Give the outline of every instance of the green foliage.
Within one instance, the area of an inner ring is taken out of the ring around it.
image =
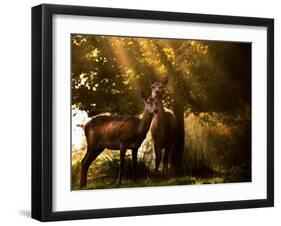
[[[185,119],[186,129],[186,140],[184,161],[185,171],[193,175],[207,175],[215,173],[213,172],[227,173],[238,176],[237,178],[241,177],[250,179],[251,175],[251,135],[249,115],[233,117],[230,117],[229,115],[213,113],[214,114],[202,113],[198,116],[191,114]]]
[[[104,158],[102,162],[99,166],[99,178],[104,179],[108,178],[112,178],[116,180],[117,177],[118,179],[119,167],[119,160],[120,162],[119,154],[112,154],[114,155],[109,155]],[[137,164],[137,174],[138,178],[146,178],[150,176],[152,174],[151,169],[145,160],[139,158]],[[131,156],[126,155],[124,163],[123,178],[126,179],[133,179],[133,166]]]
[[[143,106],[138,93],[143,90],[150,94],[150,85],[157,80],[161,80],[165,75],[169,75],[171,81],[168,86],[164,97],[165,107],[171,107],[173,102],[180,100],[184,104],[185,110],[193,109],[193,112],[210,111],[222,112],[235,110],[243,104],[250,104],[251,98],[251,44],[225,42],[163,39],[152,39],[86,35],[72,35],[72,94],[73,98],[72,103],[82,110],[85,110],[92,115],[107,112],[114,114],[138,114],[142,112]]]

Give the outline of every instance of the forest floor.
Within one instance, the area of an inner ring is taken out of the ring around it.
[[[117,184],[117,179],[101,179],[89,180],[88,178],[88,183],[86,189],[99,189],[120,188],[141,187],[165,186],[178,185],[206,184],[210,184],[225,183],[223,177],[218,177],[202,178],[191,176],[185,176],[181,177],[171,178],[166,179],[156,178],[138,179],[135,183],[133,180],[129,179],[122,179],[122,184],[120,185]],[[72,190],[80,190],[79,185],[78,183],[74,183],[72,187]]]
[[[125,161],[124,176],[122,179],[122,184],[118,186],[117,180],[118,176],[119,164],[119,160],[118,155],[109,155],[106,151],[102,155],[97,158],[91,165],[88,172],[88,181],[86,189],[105,189],[118,188],[141,187],[163,186],[180,185],[187,185],[210,184],[228,183],[239,182],[249,182],[249,179],[244,177],[240,175],[235,175],[225,172],[212,172],[211,174],[203,175],[185,175],[178,177],[171,177],[165,178],[160,174],[155,176],[152,170],[147,167],[147,164],[142,161],[138,161],[138,166],[137,170],[138,174],[138,178],[135,182],[133,179],[132,166],[129,155]],[[79,184],[80,176],[80,162],[86,152],[76,152],[72,154],[72,190],[80,190]]]

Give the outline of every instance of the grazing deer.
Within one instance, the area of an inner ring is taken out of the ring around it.
[[[176,125],[176,119],[175,114],[169,111],[165,111],[162,98],[164,90],[164,85],[168,82],[167,78],[161,82],[156,82],[152,84],[151,88],[152,92],[151,96],[155,99],[156,111],[154,111],[154,115],[151,126],[151,131],[152,137],[154,141],[155,161],[155,173],[157,174],[161,161],[162,157],[162,149],[164,149],[163,164],[163,175],[166,176],[168,175],[168,170],[169,156],[173,148],[173,144]]]
[[[120,164],[118,182],[121,185],[122,173],[124,162],[125,154],[127,149],[132,149],[132,155],[134,175],[134,179],[136,180],[136,173],[137,155],[138,149],[141,145],[150,127],[153,116],[153,112],[157,110],[156,109],[153,97],[145,98],[143,93],[141,93],[141,96],[144,100],[145,105],[145,109],[142,118],[131,116],[98,116],[90,120],[85,126],[85,133],[87,141],[87,151],[81,163],[81,172],[80,187],[82,188],[87,185],[87,175],[88,169],[90,165],[103,151],[106,148],[114,150],[120,150]]]

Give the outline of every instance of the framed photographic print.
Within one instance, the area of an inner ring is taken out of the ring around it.
[[[274,25],[273,19],[152,11],[43,4],[32,8],[32,217],[41,221],[46,221],[159,214],[245,208],[268,207],[274,205]]]

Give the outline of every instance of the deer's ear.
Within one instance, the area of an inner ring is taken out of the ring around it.
[[[144,91],[141,91],[141,95],[140,93],[142,99],[146,100],[147,98],[147,96]]]
[[[168,75],[166,76],[162,79],[161,83],[165,85],[168,83],[169,77]]]

